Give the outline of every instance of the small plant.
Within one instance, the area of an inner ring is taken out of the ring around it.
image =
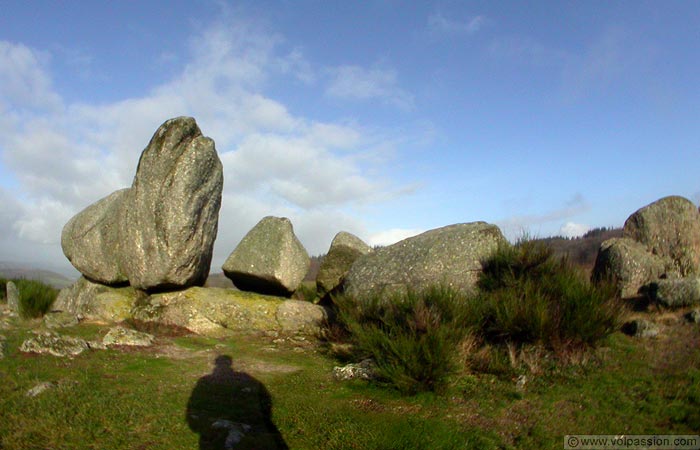
[[[521,344],[542,344],[552,350],[565,352],[578,347],[594,346],[597,342],[615,331],[619,326],[621,305],[616,297],[614,287],[608,284],[592,285],[564,258],[555,258],[552,252],[545,244],[535,241],[522,241],[515,245],[505,245],[498,249],[493,256],[483,263],[483,272],[479,281],[481,302],[484,308],[483,313],[482,331],[487,339],[494,342],[513,342]]]
[[[359,303],[346,296],[334,297],[334,303],[339,307],[339,318],[349,331],[359,357],[372,357],[376,362],[379,376],[403,393],[412,394],[422,391],[435,391],[444,387],[448,375],[458,368],[457,361],[459,346],[470,330],[465,325],[470,314],[470,305],[463,296],[450,289],[435,287],[422,292],[410,291],[402,295],[398,294],[387,298],[375,296]]]
[[[49,309],[55,300],[58,294],[57,290],[41,282],[34,280],[19,279],[14,281],[19,292],[19,313],[24,318],[35,318],[43,316]]]
[[[315,281],[309,282],[310,281],[305,281],[300,284],[297,290],[293,293],[292,298],[298,300],[307,301],[313,303],[318,300],[318,295]]]

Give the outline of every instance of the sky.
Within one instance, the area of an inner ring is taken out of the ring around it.
[[[367,0],[362,2],[307,0],[281,1],[0,1],[0,244],[0,259],[75,274],[60,248],[61,229],[72,216],[109,193],[131,185],[139,156],[157,128],[170,117],[194,116],[203,134],[213,139],[224,166],[224,192],[211,272],[216,272],[247,231],[266,215],[287,216],[310,255],[325,254],[335,233],[348,230],[372,245],[389,244],[427,230],[457,223],[484,221],[498,225],[507,237],[564,235],[572,238],[596,227],[619,227],[636,210],[666,195],[682,195],[698,204],[700,195],[700,1],[512,2]]]

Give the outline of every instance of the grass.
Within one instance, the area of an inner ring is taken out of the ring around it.
[[[565,434],[695,434],[698,429],[700,366],[700,327],[677,323],[656,340],[639,340],[616,332],[608,340],[608,346],[595,350],[587,366],[561,366],[530,377],[523,390],[516,387],[517,368],[500,374],[480,372],[458,374],[450,378],[441,394],[426,392],[407,397],[396,391],[366,382],[337,382],[330,376],[335,362],[318,347],[289,340],[274,343],[262,337],[244,336],[223,340],[191,336],[160,335],[154,348],[89,351],[71,359],[19,353],[18,348],[39,323],[17,319],[1,332],[6,338],[5,358],[0,360],[0,449],[50,448],[55,449],[147,449],[198,448],[200,435],[189,427],[185,415],[199,381],[212,374],[217,355],[230,355],[234,369],[240,376],[240,390],[227,386],[223,414],[248,411],[241,421],[256,422],[258,397],[235,396],[246,386],[262,387],[268,392],[270,405],[269,422],[290,449],[389,449],[393,448],[454,449],[461,448],[560,449]],[[81,325],[61,332],[89,339],[100,338],[107,330],[101,325]],[[270,433],[256,433],[239,448],[263,448],[270,439]],[[42,380],[53,382],[57,386],[32,399],[24,394]],[[508,356],[498,347],[500,361],[508,367]]]
[[[6,282],[13,281],[17,288],[19,293],[19,313],[24,318],[37,318],[42,316],[48,311],[58,295],[58,290],[39,281],[24,279],[18,279],[10,280],[0,279],[0,283],[3,287],[3,301],[7,301],[5,290]]]

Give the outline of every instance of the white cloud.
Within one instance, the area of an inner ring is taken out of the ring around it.
[[[485,17],[480,15],[475,16],[464,22],[450,19],[446,17],[440,12],[433,12],[428,18],[428,30],[433,34],[445,34],[449,35],[462,34],[473,34],[479,31],[485,22]]]
[[[566,222],[560,229],[559,234],[564,237],[571,238],[581,237],[583,235],[591,229],[591,227],[587,225],[571,222]]]
[[[414,105],[413,96],[399,87],[398,84],[396,71],[392,69],[373,68],[369,69],[355,65],[346,65],[328,70],[331,77],[330,82],[326,89],[326,95],[342,99],[366,101],[375,99],[405,110],[412,109]]]
[[[393,244],[405,239],[412,237],[425,232],[425,230],[419,229],[402,229],[396,228],[379,232],[371,235],[368,240],[368,244],[371,246],[385,246]]]
[[[21,198],[21,206],[0,217],[8,238],[0,239],[0,259],[29,258],[16,252],[22,242],[26,248],[46,248],[46,256],[60,254],[60,234],[64,224],[74,214],[113,191],[131,185],[140,153],[158,126],[170,117],[189,115],[195,117],[204,134],[214,139],[224,166],[224,195],[212,268],[214,272],[246,232],[265,215],[290,216],[303,243],[312,254],[325,252],[334,234],[342,229],[357,233],[363,230],[362,222],[343,210],[386,198],[386,191],[401,192],[382,176],[381,158],[369,157],[395,138],[370,132],[351,123],[327,123],[293,115],[284,104],[264,95],[264,85],[271,73],[312,81],[312,72],[298,49],[285,53],[279,35],[261,32],[243,21],[210,26],[193,40],[190,57],[183,70],[144,96],[106,104],[66,103],[52,89],[50,67],[42,63],[41,53],[23,46],[0,41],[0,80],[11,80],[8,84],[0,83],[0,107],[7,109],[0,117],[0,161],[18,182],[11,195]],[[376,72],[380,88],[364,92],[395,102],[407,102],[404,92],[395,87],[395,76]]]
[[[34,51],[22,44],[15,44],[0,40],[0,110],[4,108],[14,107],[21,110],[27,108],[46,108],[55,110],[61,107],[60,97],[52,91],[52,84],[50,78],[45,71],[46,62],[48,58],[47,54]]]

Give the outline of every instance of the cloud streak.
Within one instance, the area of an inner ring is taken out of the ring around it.
[[[391,69],[372,68],[368,69],[355,65],[346,65],[329,69],[330,81],[326,89],[326,95],[336,98],[348,100],[363,101],[378,100],[384,104],[391,105],[403,110],[414,109],[414,97],[399,87],[396,72]]]
[[[481,29],[485,22],[485,17],[481,15],[475,16],[466,21],[458,21],[447,18],[440,12],[434,12],[428,17],[427,26],[430,33],[434,35],[468,35],[477,33]]]

